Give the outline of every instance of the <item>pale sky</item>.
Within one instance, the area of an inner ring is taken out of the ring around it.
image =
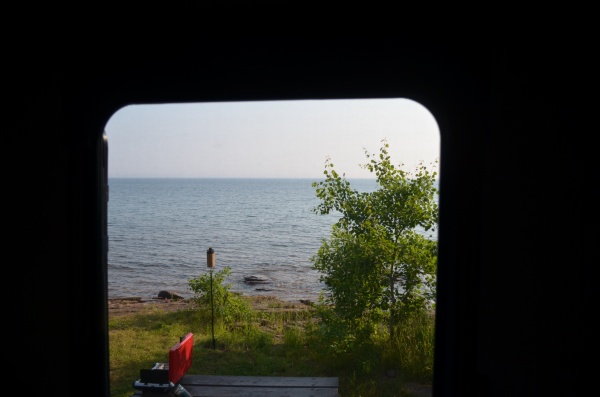
[[[438,125],[429,111],[417,102],[405,99],[352,100],[319,100],[133,105],[122,108],[112,116],[106,126],[109,151],[109,177],[238,178],[323,178],[325,161],[329,157],[339,174],[345,173],[347,178],[375,178],[373,174],[358,165],[368,163],[364,150],[378,154],[384,138],[389,144],[389,154],[394,165],[405,164],[402,169],[413,172],[420,159],[427,165],[440,157],[440,135]]]

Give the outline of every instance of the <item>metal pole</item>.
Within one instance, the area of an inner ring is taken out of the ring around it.
[[[213,269],[215,265],[215,254],[213,248],[209,247],[207,251],[207,266],[210,270],[210,289],[211,289],[210,293],[212,317],[211,325],[212,327],[212,339],[213,349],[217,349],[216,348],[214,333],[214,303],[213,280]]]
[[[217,349],[216,348],[214,333],[214,310],[213,291],[213,285],[212,268],[210,271],[211,295],[211,301],[212,321],[211,320],[212,327],[212,341],[213,349]]]

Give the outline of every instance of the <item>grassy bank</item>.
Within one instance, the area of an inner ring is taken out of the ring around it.
[[[215,349],[213,345],[210,309],[184,305],[174,310],[166,310],[158,305],[124,315],[109,315],[109,336],[111,397],[130,397],[134,391],[132,383],[139,378],[139,369],[152,367],[155,362],[168,362],[168,349],[187,333],[192,331],[195,339],[193,364],[188,373],[213,375],[286,376],[335,376],[340,378],[339,392],[342,397],[363,396],[379,396],[384,397],[417,395],[411,393],[411,384],[431,384],[433,356],[433,316],[406,325],[397,339],[391,342],[375,339],[373,344],[358,351],[334,357],[319,336],[318,330],[319,320],[309,306],[292,304],[269,297],[247,297],[253,309],[247,314],[226,323],[216,321],[214,331]]]

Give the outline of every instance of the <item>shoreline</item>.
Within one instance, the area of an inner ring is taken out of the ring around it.
[[[170,311],[188,310],[195,309],[196,305],[193,298],[174,299],[158,298],[125,297],[127,298],[108,298],[108,311],[109,317],[114,316],[132,315],[134,314],[151,312],[155,310]],[[254,310],[263,312],[286,311],[304,311],[309,309],[311,304],[311,300],[301,300],[290,302],[273,295],[256,295],[248,296],[242,295],[243,298],[247,299]]]

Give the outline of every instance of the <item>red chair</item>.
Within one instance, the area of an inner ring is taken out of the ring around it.
[[[181,338],[180,342],[171,348],[169,352],[168,378],[170,382],[177,384],[189,369],[192,364],[193,344],[194,340],[192,332],[187,334],[187,335]]]
[[[168,363],[156,363],[152,369],[140,369],[140,380],[133,382],[133,387],[142,394],[171,394],[175,391],[177,396],[181,396],[190,395],[178,383],[192,365],[193,351],[193,333],[189,333],[179,339],[181,340],[169,350]]]

